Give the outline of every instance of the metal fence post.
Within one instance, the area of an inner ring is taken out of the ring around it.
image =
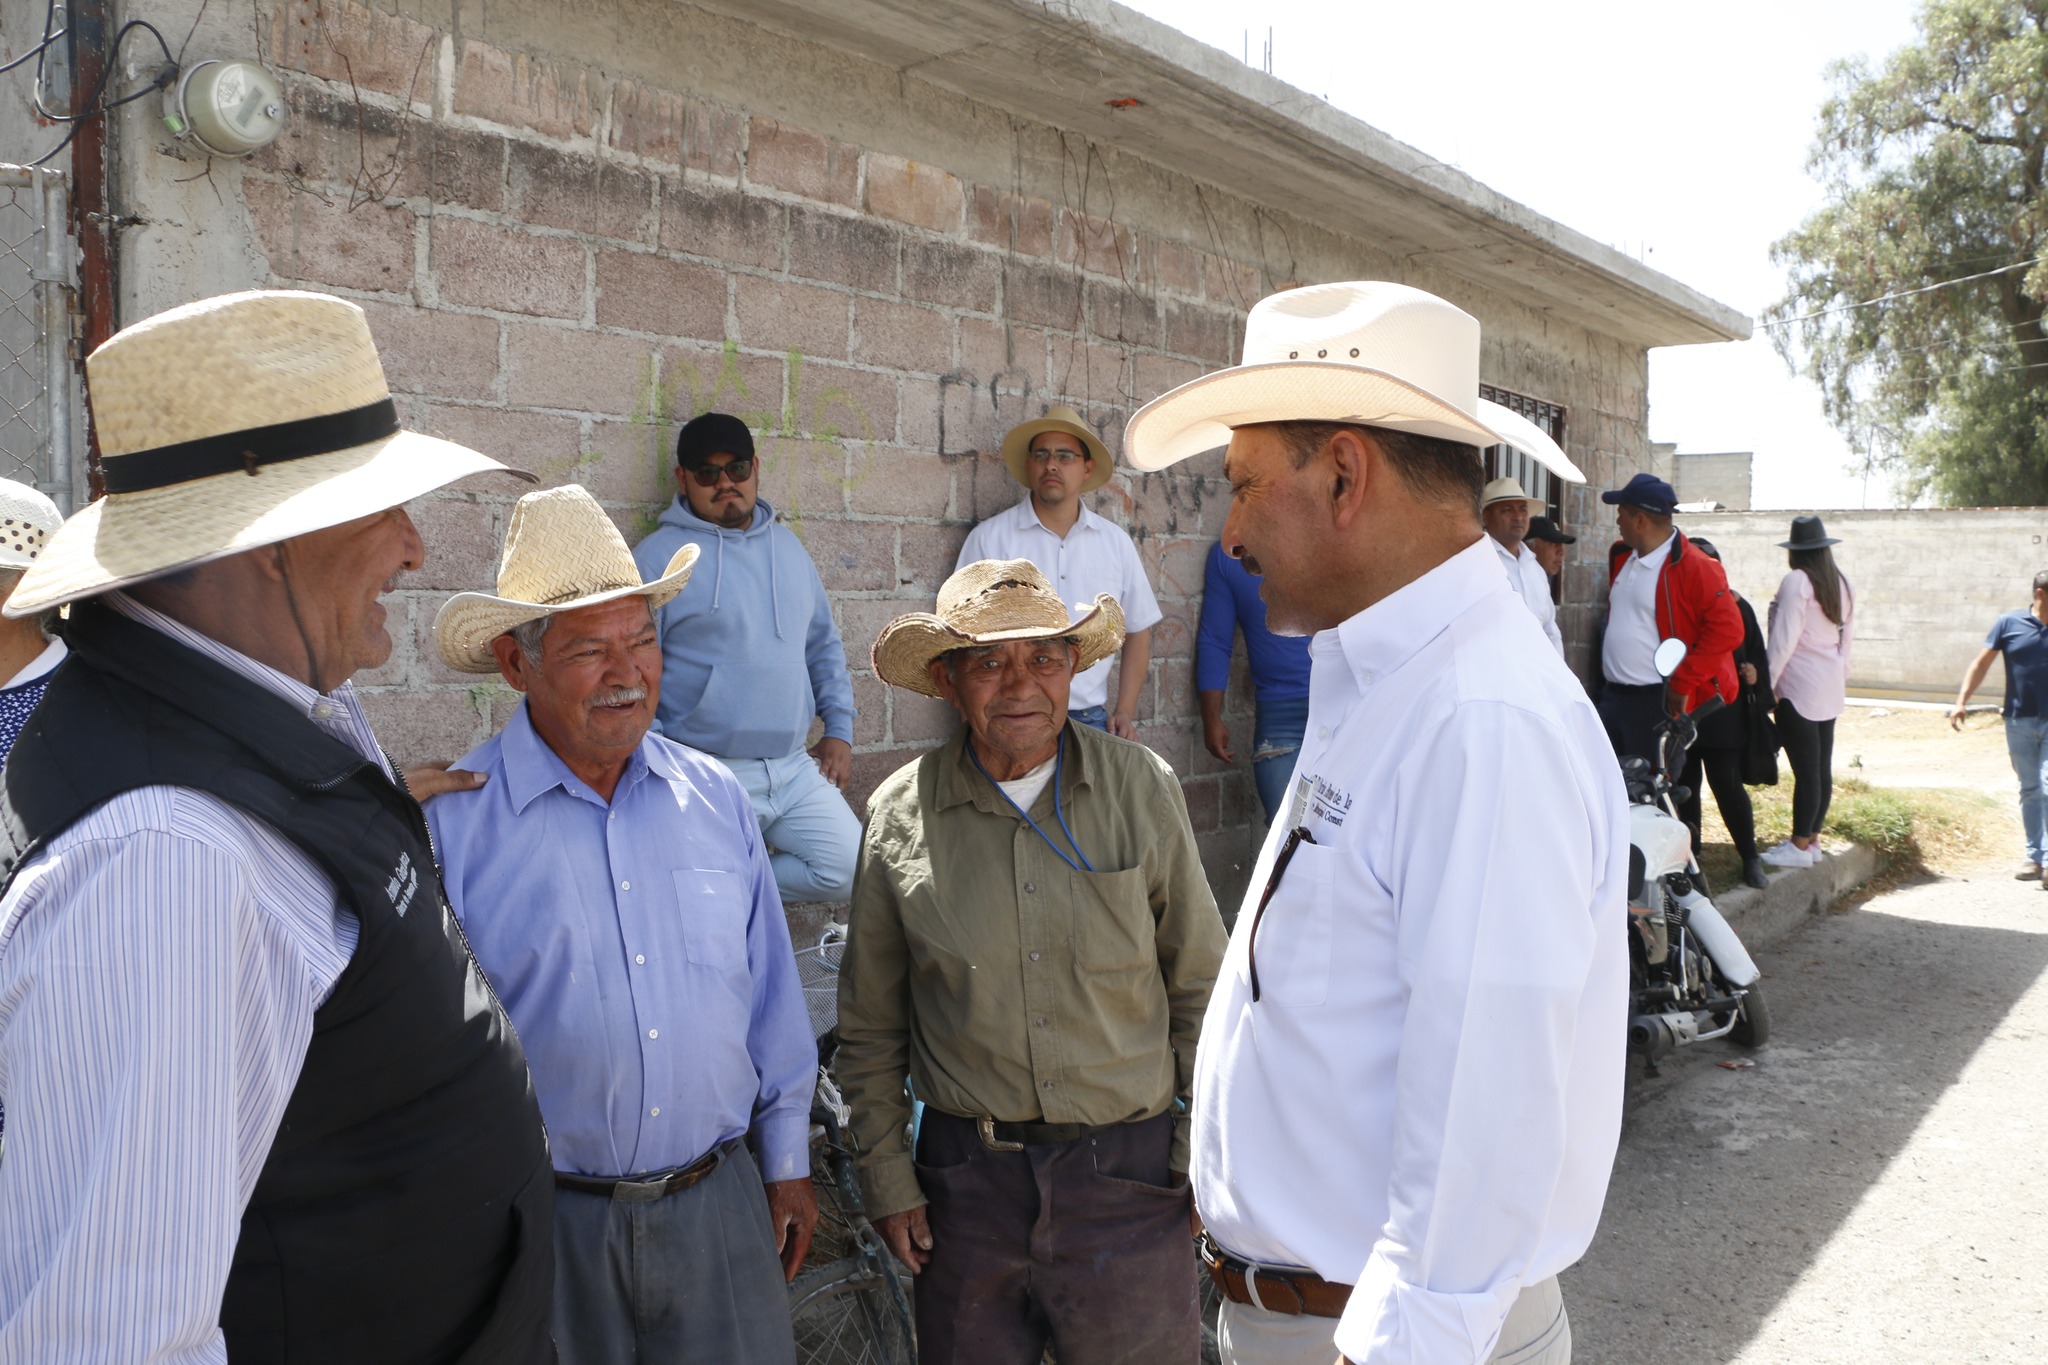
[[[0,476],[34,484],[52,498],[67,515],[75,509],[76,384],[73,359],[72,304],[75,253],[68,227],[65,176],[56,170],[0,164]]]

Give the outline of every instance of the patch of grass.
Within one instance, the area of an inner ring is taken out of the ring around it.
[[[2001,802],[1986,793],[1954,788],[1879,787],[1854,777],[1837,777],[1822,838],[1870,846],[1883,857],[1888,876],[1908,876],[1951,867],[1983,857],[2001,831]],[[1742,870],[1710,792],[1705,798],[1702,867],[1715,890],[1739,886]],[[1790,836],[1792,783],[1788,774],[1776,787],[1750,787],[1759,849],[1768,848]]]

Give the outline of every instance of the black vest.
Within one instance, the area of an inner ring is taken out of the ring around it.
[[[551,1362],[552,1182],[545,1133],[521,1048],[447,907],[420,807],[350,746],[329,737],[277,695],[95,601],[74,608],[66,636],[71,649],[0,773],[0,866],[8,877],[43,843],[115,795],[147,785],[174,785],[209,793],[271,825],[322,868],[361,923],[359,944],[326,1003],[317,1010],[307,1057],[243,1219],[219,1316],[233,1362],[422,1362],[505,1365]],[[35,1113],[8,1111],[9,1124],[33,1125]],[[176,1255],[176,1229],[165,1229],[164,1253]]]

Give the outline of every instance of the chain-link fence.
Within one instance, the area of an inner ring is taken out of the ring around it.
[[[32,484],[50,496],[67,514],[74,509],[75,384],[71,358],[73,254],[66,224],[65,182],[61,172],[0,164],[0,476]]]

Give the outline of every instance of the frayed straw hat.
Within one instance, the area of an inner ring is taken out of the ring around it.
[[[87,358],[88,390],[100,444],[106,496],[73,516],[49,542],[6,604],[6,615],[20,616],[387,510],[464,476],[493,470],[533,479],[471,449],[401,429],[363,312],[357,305],[332,296],[298,291],[255,291],[200,300],[124,328]]]
[[[1114,474],[1113,463],[1105,445],[1096,433],[1087,426],[1081,415],[1071,407],[1056,405],[1048,408],[1045,417],[1016,426],[1004,437],[1001,456],[1014,479],[1028,488],[1032,486],[1028,463],[1031,442],[1036,436],[1049,432],[1059,432],[1072,436],[1081,442],[1093,461],[1091,472],[1078,491],[1085,493],[1104,486]]]
[[[14,480],[0,479],[0,570],[25,568],[34,562],[49,539],[62,526],[63,516],[55,503],[37,489]]]
[[[940,696],[929,675],[929,662],[952,650],[1022,640],[1074,637],[1078,654],[1077,673],[1114,654],[1124,642],[1124,619],[1120,606],[1110,594],[1102,594],[1074,618],[1042,572],[1030,560],[982,560],[959,569],[941,586],[934,613],[913,613],[891,620],[879,634],[872,649],[872,667],[885,682],[929,696]]]
[[[1339,422],[1409,431],[1478,447],[1506,444],[1519,449],[1570,483],[1585,477],[1546,433],[1503,405],[1479,398],[1480,324],[1447,301],[1407,285],[1367,281],[1308,286],[1269,296],[1256,303],[1247,317],[1242,364],[1194,379],[1147,403],[1129,420],[1124,456],[1136,470],[1154,471],[1229,442],[1233,428],[1277,421]]]
[[[586,490],[574,484],[525,494],[515,506],[508,527],[497,580],[497,595],[469,591],[452,596],[438,611],[433,628],[439,654],[452,669],[472,673],[499,672],[490,643],[504,633],[532,620],[633,595],[645,596],[656,611],[685,588],[700,548],[686,543],[669,561],[660,579],[643,583],[631,552],[614,523]]]

